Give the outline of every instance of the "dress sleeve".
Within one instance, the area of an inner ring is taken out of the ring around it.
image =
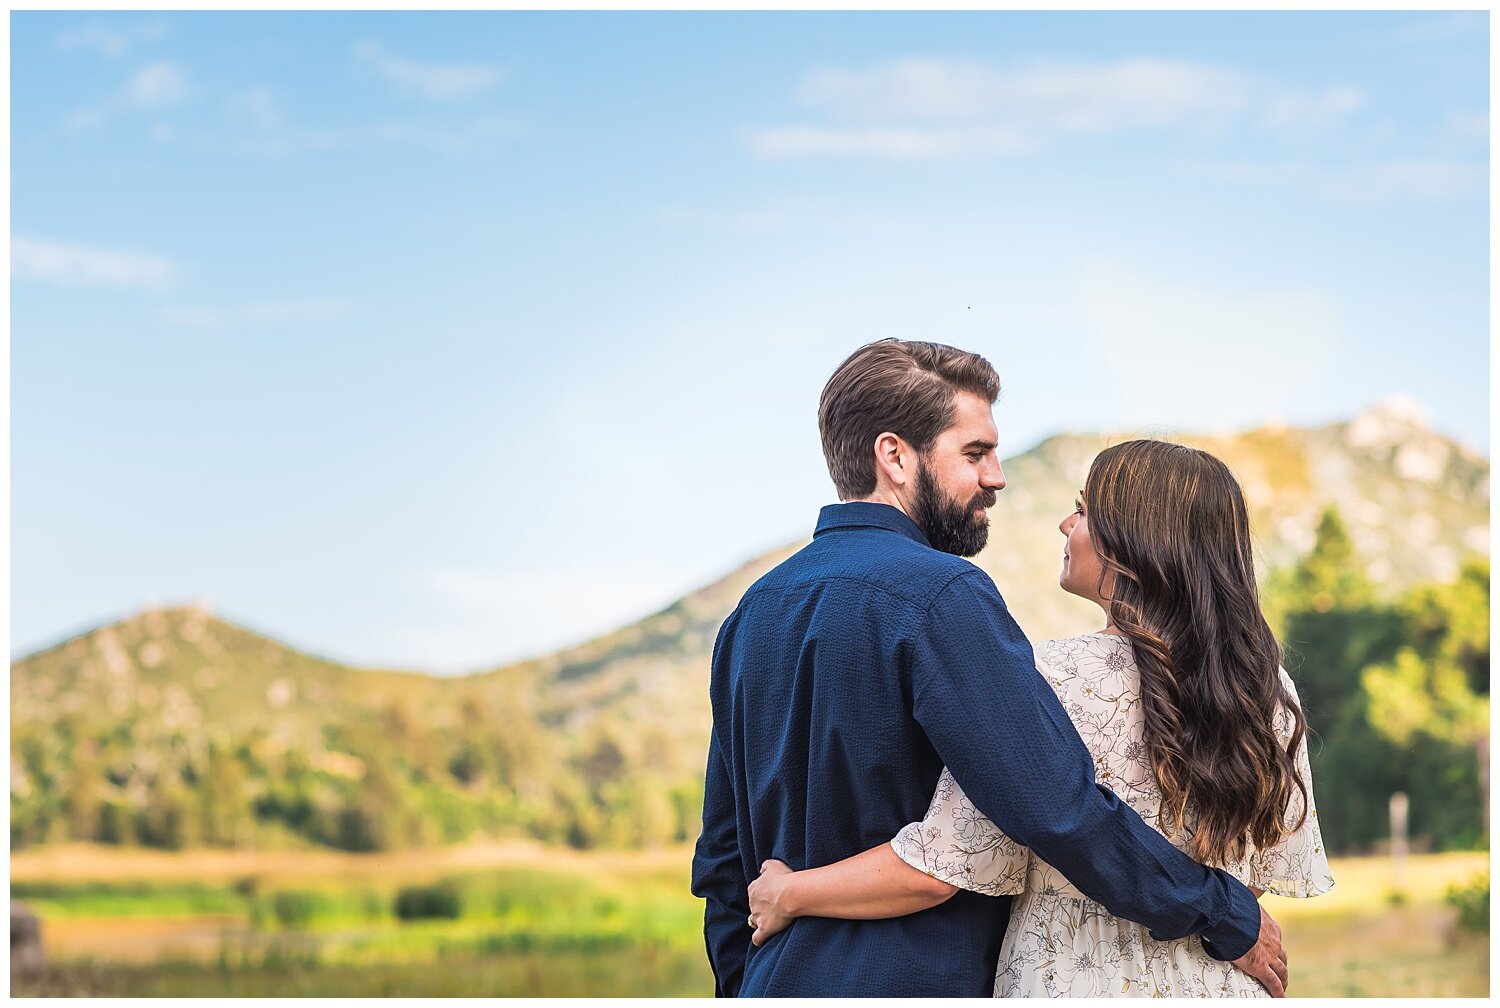
[[[1006,608],[992,580],[981,569],[973,568],[955,576],[933,599],[906,642],[913,717],[977,809],[1114,915],[1145,924],[1154,938],[1165,941],[1198,933],[1209,956],[1227,961],[1241,957],[1257,940],[1262,912],[1250,891],[1228,873],[1199,864],[1175,848],[1117,795],[1096,781],[1094,760],[1052,688],[1037,671],[1031,646]]]
[[[976,809],[959,787],[949,770],[944,767],[930,807],[923,821],[907,824],[892,841],[893,849],[903,861],[927,874],[957,887],[994,896],[1018,894],[1024,890],[1029,850],[1001,832],[995,824]]]
[[[1249,885],[1281,896],[1301,898],[1316,896],[1330,891],[1335,884],[1328,865],[1314,800],[1305,731],[1295,753],[1295,763],[1300,778],[1306,788],[1306,816],[1302,824],[1271,848],[1256,852],[1251,856]],[[1283,746],[1290,741],[1295,721],[1290,711],[1283,709],[1277,713],[1275,729]],[[1294,790],[1286,812],[1286,826],[1290,831],[1302,817],[1303,803],[1301,792]],[[1283,668],[1280,673],[1282,683],[1296,704],[1300,704],[1294,684]]]

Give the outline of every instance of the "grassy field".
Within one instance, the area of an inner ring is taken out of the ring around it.
[[[164,852],[73,846],[21,852],[11,858],[13,897],[25,901],[42,916],[49,965],[39,977],[12,977],[14,995],[226,996],[707,996],[713,991],[701,941],[701,905],[687,890],[688,848],[626,854],[586,854],[518,843],[395,854]],[[1488,992],[1488,940],[1455,927],[1455,910],[1442,901],[1446,888],[1487,868],[1483,853],[1414,856],[1407,867],[1401,898],[1394,898],[1387,859],[1339,859],[1332,864],[1338,888],[1314,900],[1265,899],[1283,927],[1293,966],[1292,996],[1485,996]],[[459,896],[454,919],[399,920],[394,909],[401,888],[445,883]]]

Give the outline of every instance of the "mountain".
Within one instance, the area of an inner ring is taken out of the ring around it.
[[[138,816],[135,835],[149,841],[187,822],[186,841],[245,836],[232,810],[213,812],[205,783],[233,753],[234,801],[312,841],[354,846],[460,838],[468,830],[520,825],[535,835],[583,844],[681,839],[692,834],[710,719],[706,688],[708,657],[719,624],[753,580],[802,546],[800,541],[768,553],[646,619],[552,655],[459,678],[353,667],[311,656],[196,607],[150,610],[66,641],[12,664],[12,843],[38,842],[62,836],[121,836],[121,817]],[[1308,430],[1273,425],[1242,434],[1175,438],[1219,455],[1238,476],[1249,499],[1261,573],[1290,564],[1307,550],[1323,509],[1338,507],[1372,579],[1390,593],[1419,582],[1452,579],[1465,555],[1488,553],[1488,461],[1424,427],[1413,411],[1395,401],[1346,422]],[[1056,524],[1067,515],[1096,452],[1131,435],[1061,434],[1004,463],[1008,482],[991,514],[991,542],[974,561],[993,576],[1021,625],[1035,640],[1097,628],[1098,610],[1056,588],[1062,541]],[[371,833],[393,810],[405,817],[402,836]],[[423,817],[442,819],[440,835],[431,835]]]

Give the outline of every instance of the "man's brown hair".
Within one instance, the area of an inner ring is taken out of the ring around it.
[[[960,390],[982,396],[993,405],[1000,391],[1000,379],[991,364],[980,355],[937,343],[897,340],[892,337],[862,346],[841,363],[824,387],[819,403],[819,427],[825,459],[841,501],[868,496],[876,487],[874,441],[881,433],[891,432],[905,439],[918,453],[925,452],[955,420],[954,394]]]

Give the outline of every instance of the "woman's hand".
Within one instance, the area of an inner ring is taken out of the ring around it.
[[[751,939],[753,945],[759,947],[772,936],[788,927],[796,917],[785,905],[786,889],[790,878],[794,873],[785,863],[774,859],[763,862],[760,876],[749,885],[750,920],[756,928]]]

